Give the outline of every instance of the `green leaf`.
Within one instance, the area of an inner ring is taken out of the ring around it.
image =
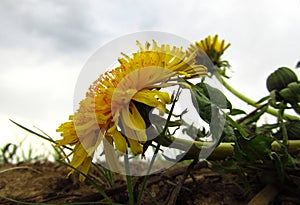
[[[227,121],[224,126],[222,137],[222,142],[232,142],[236,141],[236,139],[235,134],[233,129],[228,123]]]
[[[205,122],[209,123],[211,119],[211,103],[209,99],[205,94],[203,89],[199,86],[195,85],[191,88],[192,97],[192,101],[200,116]]]
[[[220,108],[224,109],[228,109],[230,110],[232,109],[232,105],[223,92],[218,89],[211,86],[209,84],[201,83],[201,85],[205,91],[205,87],[207,89],[206,94],[206,96],[210,99],[212,103]]]
[[[269,94],[268,96],[266,96],[262,98],[258,101],[257,100],[256,104],[260,104],[269,99],[270,99],[270,98]]]
[[[213,140],[218,140],[222,133],[224,127],[223,127],[225,120],[225,116],[219,111],[222,109],[232,109],[232,105],[227,99],[225,95],[219,90],[207,84],[202,82],[195,85],[192,85],[191,90],[192,97],[192,101],[200,116],[205,122],[209,124],[210,128],[210,132]]]
[[[292,120],[294,121],[289,121],[285,122],[286,132],[287,130],[288,139],[293,140],[300,140],[300,121],[298,120]],[[283,137],[282,133],[282,129],[278,130],[274,135],[277,139],[282,139]]]
[[[33,134],[43,139],[51,142],[56,144],[56,142],[50,138],[46,136],[44,136],[30,129],[25,127],[18,123],[10,119],[10,121],[16,125],[32,134]]]
[[[199,83],[197,84],[192,86],[191,90],[192,96],[192,100],[195,107],[198,111],[202,119],[208,123],[212,120],[211,119],[212,108],[216,107],[219,109],[232,109],[232,105],[231,104],[224,94],[219,90],[205,83]]]
[[[230,113],[230,115],[235,116],[233,115],[247,114],[246,112],[240,109],[232,109]]]
[[[248,125],[252,123],[256,123],[260,118],[267,110],[268,107],[266,106],[262,107],[261,109],[257,109],[256,112],[252,113],[244,118],[243,117],[243,122],[242,120],[241,125]]]
[[[253,137],[249,139],[242,138],[244,137],[240,137],[237,139],[237,143],[235,146],[235,151],[240,160],[245,160],[247,163],[247,161],[252,162],[259,160],[261,160],[265,161],[269,156],[272,151],[272,147],[271,145],[274,140],[271,136],[262,134],[260,134]]]

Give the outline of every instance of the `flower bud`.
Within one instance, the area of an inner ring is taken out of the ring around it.
[[[288,84],[292,83],[293,82],[297,82],[298,80],[296,74],[290,69],[286,67],[281,67],[271,74],[267,79],[267,88],[269,92],[274,91],[272,90],[277,90],[279,91],[288,86]]]

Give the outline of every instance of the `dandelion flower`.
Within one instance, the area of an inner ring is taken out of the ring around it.
[[[195,42],[195,44],[190,45],[189,52],[193,53],[197,53],[196,58],[196,62],[199,63],[203,63],[202,61],[207,58],[203,58],[203,53],[200,53],[203,51],[209,57],[212,62],[216,67],[220,74],[225,76],[225,72],[227,67],[231,67],[227,61],[221,60],[221,57],[226,49],[230,46],[230,43],[226,44],[224,40],[219,40],[218,35],[212,36],[214,37],[209,36],[203,40],[199,41],[200,42]],[[210,68],[209,72],[214,73],[215,69],[211,68],[208,66]],[[220,68],[223,67],[223,69],[218,69],[219,68]]]
[[[71,145],[75,146],[72,152],[73,156],[71,163],[73,167],[80,169],[83,173],[87,173],[91,164],[93,155],[96,149],[105,138],[104,148],[105,156],[108,157],[106,152],[113,146],[121,153],[126,154],[129,146],[134,155],[140,154],[144,151],[142,145],[147,141],[146,128],[147,126],[140,109],[138,109],[138,104],[142,104],[148,107],[158,109],[161,115],[166,112],[166,105],[171,103],[171,98],[168,93],[159,89],[170,86],[178,83],[178,77],[188,79],[202,76],[207,74],[207,70],[205,66],[195,64],[195,59],[193,55],[189,55],[181,48],[164,45],[159,46],[154,40],[152,46],[147,41],[144,47],[138,41],[139,51],[129,56],[124,54],[119,60],[119,66],[101,75],[97,80],[93,82],[88,91],[85,98],[80,103],[79,109],[70,117],[68,122],[62,123],[56,131],[61,133],[62,139],[57,141],[57,146],[67,145]],[[80,176],[82,181],[85,178]],[[75,172],[72,169],[70,173]]]

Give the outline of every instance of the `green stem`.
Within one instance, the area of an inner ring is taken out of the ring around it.
[[[137,205],[140,205],[141,203],[142,196],[145,188],[146,187],[146,183],[149,178],[150,174],[150,172],[152,168],[158,152],[160,148],[160,143],[158,143],[155,150],[153,155],[149,166],[145,177],[143,181],[141,190],[138,196],[137,203]],[[168,130],[168,125],[170,121],[175,105],[175,104],[178,100],[178,98],[180,94],[180,86],[178,89],[175,97],[170,110],[166,123],[162,132],[162,136],[166,136],[167,128]]]
[[[278,120],[282,130],[283,138],[283,143],[286,148],[288,144],[288,136],[287,132],[286,127],[283,120],[284,113],[284,109],[282,108],[280,108],[278,112]]]
[[[179,150],[186,151],[185,156],[183,159],[191,159],[198,158],[199,156],[200,151],[204,149],[211,149],[209,148],[215,144],[211,142],[209,142],[193,141],[179,138],[175,138],[174,136],[169,136],[164,138],[167,140],[158,139],[159,142],[161,146],[178,149]],[[216,147],[214,149],[208,158],[213,159],[223,159],[227,157],[233,156],[234,152],[234,148],[233,146],[234,142],[222,142]],[[288,153],[293,154],[299,154],[300,152],[300,140],[289,140],[287,144],[287,149]],[[281,146],[280,142],[274,141],[271,146],[272,146],[272,151],[276,152],[280,150]],[[158,136],[158,138],[163,138],[160,136]]]
[[[132,178],[130,172],[130,166],[128,156],[128,154],[125,154],[124,159],[125,166],[126,176],[127,184],[129,199],[129,203],[130,205],[134,205],[134,197],[133,193]]]
[[[248,133],[235,121],[228,115],[226,115],[226,119],[236,128],[237,128],[237,129],[244,138],[246,138],[248,135]]]
[[[257,102],[251,99],[239,92],[234,88],[227,83],[222,77],[220,77],[218,78],[225,88],[237,97],[248,104],[252,106],[257,108],[261,106],[262,105],[255,103]],[[284,119],[289,120],[299,120],[299,118],[295,116],[287,114],[284,114],[283,117]],[[278,117],[278,113],[275,109],[269,108],[267,108],[266,112],[276,117]]]
[[[139,193],[137,201],[137,205],[140,205],[141,203],[143,194],[146,186],[146,182],[148,181],[150,174],[150,172],[152,168],[158,152],[160,148],[160,144],[159,143],[156,147],[155,151],[153,155],[149,166],[145,177],[144,178],[142,185],[141,190]]]

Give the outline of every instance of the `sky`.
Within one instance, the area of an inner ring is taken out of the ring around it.
[[[199,0],[154,0],[150,1],[128,0],[87,1],[81,0],[65,1],[51,0],[29,0],[25,1],[17,0],[0,0],[0,7],[0,118],[0,148],[4,144],[10,142],[16,143],[30,136],[11,123],[8,119],[12,119],[30,128],[37,127],[58,140],[59,134],[54,130],[73,113],[73,97],[76,81],[82,68],[95,51],[108,42],[127,34],[144,31],[153,31],[168,32],[186,39],[192,42],[198,41],[209,35],[217,34],[231,44],[224,54],[223,58],[229,61],[232,66],[231,78],[228,82],[240,91],[250,97],[257,100],[268,94],[265,84],[266,77],[278,67],[285,66],[293,68],[300,59],[300,0],[255,0],[247,1],[231,0],[221,1],[213,0],[209,1]],[[234,101],[236,106],[248,107],[228,94],[228,97]],[[39,146],[38,142],[32,146]]]

